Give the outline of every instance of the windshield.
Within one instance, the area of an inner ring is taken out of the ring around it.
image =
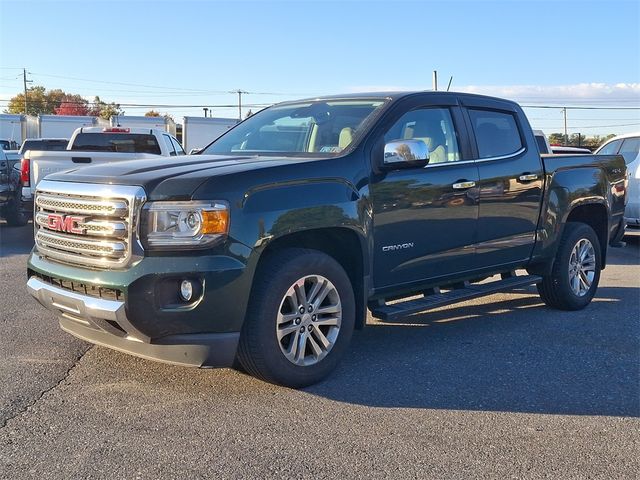
[[[385,101],[378,99],[358,99],[354,100],[331,100],[279,105],[264,110],[249,118],[208,146],[202,154],[230,154],[245,153],[258,154],[262,153],[309,154],[337,155],[347,149],[365,128],[373,113],[383,105]]]

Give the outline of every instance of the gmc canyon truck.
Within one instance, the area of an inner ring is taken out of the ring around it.
[[[577,311],[591,302],[607,259],[607,248],[622,236],[626,188],[625,162],[620,155],[540,156],[534,136],[521,107],[510,101],[466,94],[430,92],[407,92],[336,96],[278,104],[251,116],[208,146],[201,155],[176,158],[172,163],[154,160],[111,163],[48,176],[35,190],[35,246],[28,262],[28,290],[43,305],[57,314],[62,329],[84,340],[149,359],[190,366],[238,367],[263,380],[297,388],[315,383],[327,375],[345,353],[354,329],[364,327],[368,308],[374,317],[392,321],[450,303],[535,283],[543,302],[554,308]]]

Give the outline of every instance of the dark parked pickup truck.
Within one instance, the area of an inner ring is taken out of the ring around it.
[[[146,358],[193,366],[238,366],[266,381],[297,387],[317,382],[331,371],[345,351],[354,329],[364,327],[367,312],[390,321],[448,303],[535,283],[545,304],[571,311],[587,306],[595,293],[609,247],[621,237],[626,196],[625,164],[621,155],[540,156],[533,133],[519,105],[506,100],[458,93],[405,92],[338,96],[278,104],[249,118],[208,146],[200,156],[178,157],[170,164],[156,160],[136,160],[83,168],[49,176],[37,186],[35,201],[35,247],[28,263],[28,289],[39,302],[59,315],[60,327],[79,338]]]

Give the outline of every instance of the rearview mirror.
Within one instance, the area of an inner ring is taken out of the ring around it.
[[[385,144],[384,153],[383,166],[390,168],[397,168],[418,167],[427,165],[429,160],[429,151],[425,141],[414,139],[405,139],[403,140],[396,140]]]

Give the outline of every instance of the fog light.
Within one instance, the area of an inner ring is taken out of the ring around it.
[[[180,287],[180,295],[182,300],[187,302],[190,301],[193,295],[193,285],[191,281],[187,280],[183,280]]]

